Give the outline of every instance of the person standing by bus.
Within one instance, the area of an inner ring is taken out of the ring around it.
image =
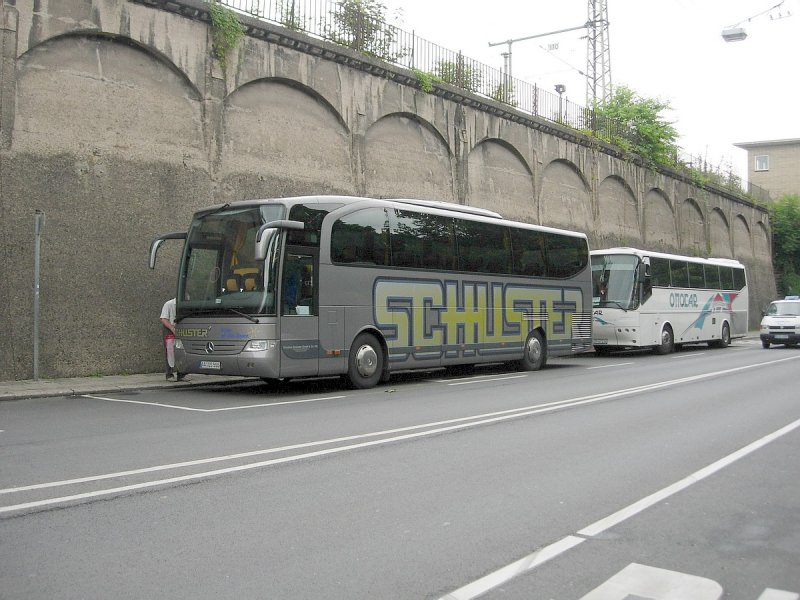
[[[186,375],[175,371],[175,360],[174,356],[175,336],[176,306],[176,299],[174,298],[169,300],[163,305],[160,317],[160,321],[163,327],[163,334],[165,354],[165,372],[167,380],[172,380],[174,371],[177,381],[183,381]]]

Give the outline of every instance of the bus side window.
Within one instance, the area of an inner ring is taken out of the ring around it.
[[[315,275],[313,269],[313,257],[309,255],[302,255],[289,252],[285,261],[282,285],[283,309],[283,315],[311,315],[316,314],[316,308],[314,300],[315,292]]]

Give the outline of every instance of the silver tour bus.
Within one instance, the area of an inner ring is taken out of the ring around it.
[[[491,362],[514,362],[524,370],[539,370],[549,357],[591,350],[591,267],[585,234],[508,221],[491,211],[443,202],[327,196],[313,196],[234,202],[197,211],[187,232],[165,234],[151,243],[149,264],[153,269],[159,245],[169,239],[184,239],[177,289],[176,366],[180,372],[253,376],[269,381],[297,377],[342,375],[356,388],[370,388],[400,369],[452,367]]]

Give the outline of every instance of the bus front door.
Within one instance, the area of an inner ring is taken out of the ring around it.
[[[286,251],[280,291],[281,305],[280,337],[281,341],[281,377],[316,376],[319,371],[319,356],[320,352],[317,277],[318,256],[315,251],[305,248],[295,248],[288,246]]]

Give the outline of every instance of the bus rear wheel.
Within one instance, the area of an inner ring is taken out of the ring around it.
[[[526,371],[535,371],[539,370],[545,366],[547,358],[547,354],[546,345],[542,336],[538,331],[533,331],[529,336],[525,344],[523,351],[523,357],[520,362],[521,368]]]
[[[654,347],[654,349],[657,354],[662,355],[668,354],[672,352],[674,348],[674,339],[673,332],[670,326],[666,325],[662,331],[661,338],[661,344]]]
[[[710,342],[709,345],[718,348],[724,348],[729,346],[731,340],[730,333],[730,329],[728,323],[724,322],[722,326],[720,339]]]
[[[363,333],[356,338],[351,347],[348,359],[348,366],[347,379],[352,388],[365,389],[373,387],[379,382],[383,373],[384,358],[381,346],[373,334]]]

